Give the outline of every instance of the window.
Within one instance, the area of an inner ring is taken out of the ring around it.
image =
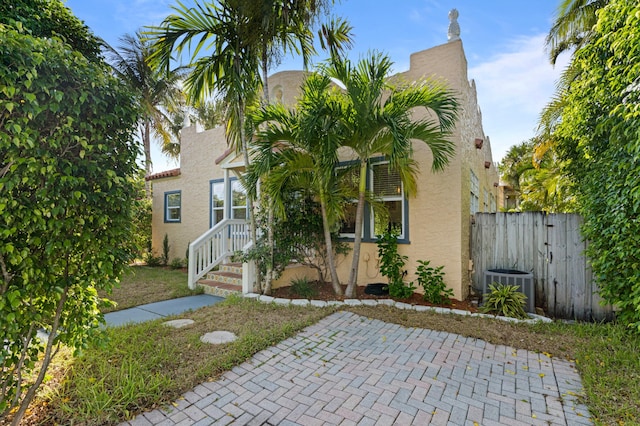
[[[211,216],[210,221],[210,226],[213,227],[224,219],[225,216],[234,219],[247,219],[247,212],[246,191],[239,180],[235,178],[230,180],[230,194],[225,194],[224,180],[214,180],[210,182],[210,197],[211,201],[210,212]],[[225,205],[225,200],[230,200],[229,204]],[[227,215],[224,214],[226,210]]]
[[[357,199],[354,199],[344,207],[342,223],[339,232],[340,237],[355,238],[356,221]],[[357,194],[358,182],[358,173],[359,169],[356,165],[351,167],[348,166],[340,167],[337,171],[344,183],[352,189],[355,195]]]
[[[172,191],[164,193],[165,215],[165,222],[181,222],[181,191]]]
[[[371,222],[372,236],[380,235],[389,230],[396,230],[399,234],[399,239],[404,239],[404,195],[403,188],[399,173],[390,169],[388,163],[378,163],[371,166],[371,187],[374,195],[380,198],[385,208],[378,212],[372,210],[371,215]]]
[[[491,195],[491,199],[490,204],[491,212],[496,212],[497,210],[496,199],[494,195],[492,193]]]
[[[367,189],[383,204],[384,208],[374,210],[372,206],[366,206],[364,212],[363,241],[374,241],[376,236],[394,228],[399,234],[399,240],[407,241],[408,236],[407,225],[407,205],[402,184],[399,173],[390,169],[388,162],[382,162],[378,158],[378,162],[370,164],[367,174]],[[344,208],[344,218],[341,225],[340,232],[340,237],[354,238],[356,229],[355,221],[357,201],[353,201]],[[358,185],[357,174],[359,169],[351,168],[345,171],[344,177],[353,187],[356,193]],[[346,166],[341,168],[346,169]]]
[[[224,216],[224,181],[212,181],[210,190],[211,194],[211,222],[210,226],[212,227],[223,220]]]
[[[471,185],[470,194],[470,212],[472,215],[479,211],[479,182],[478,178],[473,171],[470,171],[470,187]]]
[[[247,219],[247,208],[246,191],[239,180],[235,180],[231,182],[231,218],[236,219]]]

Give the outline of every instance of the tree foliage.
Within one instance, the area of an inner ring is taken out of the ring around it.
[[[577,183],[585,221],[584,235],[589,241],[588,254],[604,300],[619,307],[619,319],[640,331],[640,276],[637,272],[640,264],[640,143],[640,7],[635,0],[614,0],[600,10],[592,39],[574,54],[571,66],[579,70],[566,92],[561,122],[556,131],[559,152],[568,163],[568,169]]]
[[[543,211],[551,213],[563,213],[576,212],[578,208],[573,182],[564,169],[564,162],[559,159],[556,153],[548,143],[542,142],[544,138],[531,138],[533,139],[511,147],[499,165],[502,180],[510,186],[514,191],[518,200],[516,211]]]
[[[0,413],[5,416],[12,407],[20,406],[13,419],[17,424],[44,377],[50,359],[62,343],[81,350],[101,323],[97,289],[110,289],[116,282],[130,258],[131,250],[128,245],[131,223],[131,198],[135,192],[132,177],[137,167],[135,162],[138,151],[132,143],[132,130],[138,117],[130,95],[110,74],[109,67],[94,58],[88,59],[62,39],[33,37],[17,23],[15,27],[0,25],[0,336]],[[25,385],[25,374],[33,370],[39,357],[43,361],[33,385]],[[50,335],[43,344],[36,339],[37,330],[43,330]],[[58,10],[59,2],[43,2]],[[69,14],[67,21],[81,25]]]

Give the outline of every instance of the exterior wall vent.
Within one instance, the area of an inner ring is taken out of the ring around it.
[[[483,139],[477,138],[476,137],[474,144],[475,142],[475,146],[477,149],[481,149],[483,145]]]
[[[495,282],[506,285],[513,285],[518,286],[520,291],[526,295],[527,299],[525,303],[525,310],[530,313],[535,313],[535,293],[533,277],[533,273],[526,272],[512,269],[489,269],[484,272],[483,287],[483,295],[489,292],[489,285]]]

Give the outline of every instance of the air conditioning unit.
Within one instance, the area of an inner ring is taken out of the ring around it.
[[[484,272],[483,289],[483,295],[489,292],[489,285],[495,282],[505,285],[519,286],[519,291],[524,293],[527,298],[525,305],[525,310],[531,313],[535,313],[535,290],[534,286],[533,273],[511,269],[489,269]]]

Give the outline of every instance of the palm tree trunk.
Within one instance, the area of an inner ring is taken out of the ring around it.
[[[267,268],[265,276],[265,282],[264,295],[271,295],[273,277],[274,263],[275,256],[274,255],[274,230],[273,226],[274,220],[274,215],[273,206],[270,201],[267,206],[268,210],[267,237],[267,243],[269,247],[269,258],[267,262]],[[262,52],[262,60],[261,64],[262,70],[263,92],[264,102],[268,104],[269,102],[268,75],[268,59],[266,46],[263,46]]]
[[[143,147],[145,158],[145,177],[151,176],[152,172],[152,162],[150,150],[150,121],[146,119],[144,123],[144,127],[142,130]],[[145,191],[147,199],[151,199],[152,195],[151,188],[151,181],[145,179]]]
[[[366,184],[366,176],[367,164],[366,160],[361,160],[359,182],[359,193],[357,207],[356,211],[355,228],[352,265],[350,271],[350,276],[346,292],[347,297],[355,297],[355,287],[357,283],[362,234],[364,211]]]
[[[320,202],[322,219],[323,225],[323,231],[324,235],[327,254],[328,265],[331,277],[332,286],[336,295],[341,296],[342,294],[342,288],[340,284],[336,269],[332,244],[331,235],[328,219],[325,202],[325,201],[322,195]]]
[[[244,125],[245,105],[242,99],[238,97],[238,109],[239,115],[238,119],[241,121],[239,132],[241,145],[241,149],[245,165],[245,169],[249,167],[250,162],[248,150],[248,143],[245,132]],[[247,209],[250,219],[250,233],[253,244],[257,244],[257,239],[256,222],[253,201],[252,197],[247,196]],[[260,270],[259,265],[256,269],[256,283],[254,283],[254,291],[260,287]]]

